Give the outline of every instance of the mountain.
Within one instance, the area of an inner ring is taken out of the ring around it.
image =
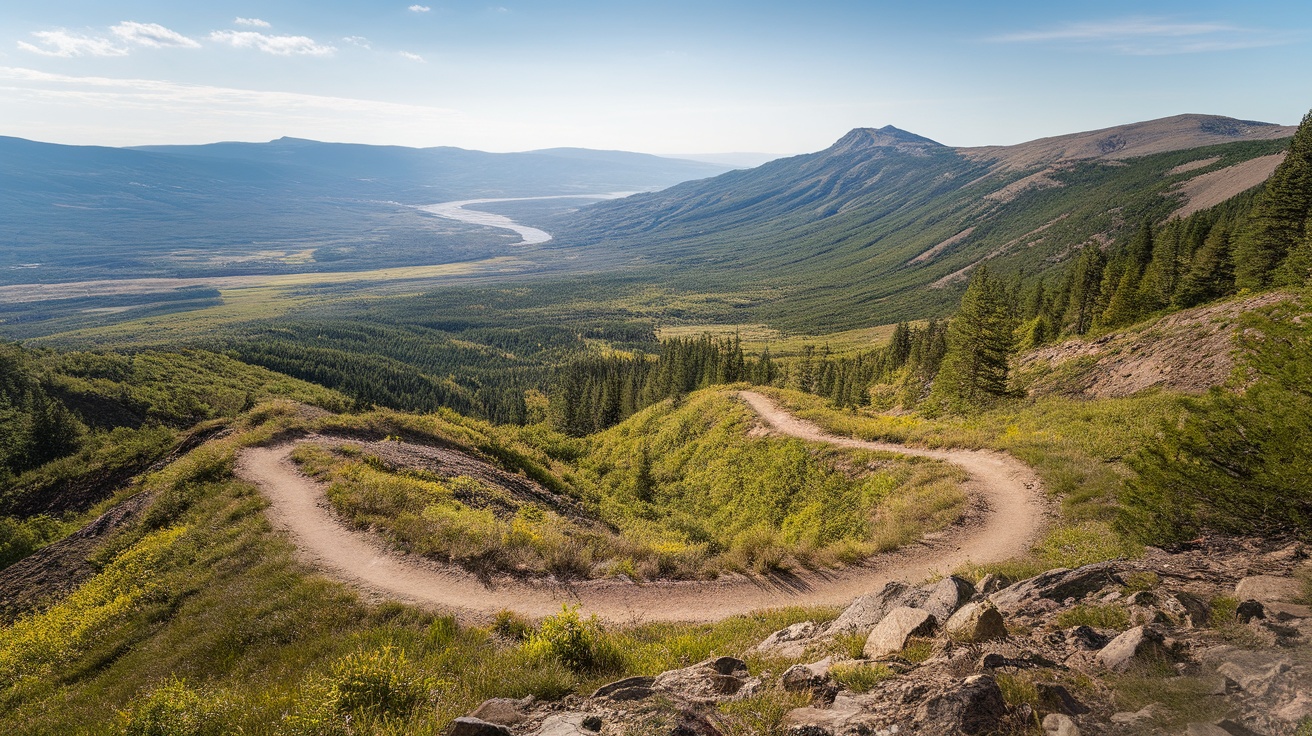
[[[722,153],[686,154],[670,154],[668,158],[697,161],[721,165],[735,169],[752,168],[776,159],[784,157],[783,154],[756,152],[726,152]]]
[[[515,239],[504,234],[426,216],[407,206],[452,200],[648,190],[724,172],[727,167],[626,152],[561,149],[523,153],[491,153],[446,147],[424,149],[327,143],[284,137],[267,143],[220,143],[197,146],[156,146],[125,149],[60,145],[0,137],[0,237],[7,246],[0,256],[0,283],[304,270],[440,263],[493,256]]]
[[[627,253],[638,264],[684,269],[689,287],[750,290],[767,287],[785,296],[760,315],[773,323],[798,328],[845,328],[944,313],[954,306],[970,270],[987,261],[1004,271],[1055,272],[1085,244],[1106,245],[1146,220],[1159,221],[1190,205],[1189,196],[1204,196],[1213,204],[1261,183],[1274,169],[1295,128],[1215,116],[1185,115],[1008,146],[953,148],[891,126],[855,129],[823,151],[771,161],[758,167],[584,208],[547,226],[556,236],[555,247]]]

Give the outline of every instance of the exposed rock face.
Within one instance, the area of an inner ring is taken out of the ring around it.
[[[1299,599],[1303,591],[1301,582],[1294,578],[1269,575],[1261,575],[1242,578],[1235,586],[1235,596],[1241,600],[1254,599],[1264,604],[1293,602]]]
[[[933,633],[937,623],[932,614],[918,608],[900,607],[889,612],[871,632],[865,644],[864,653],[866,657],[876,659],[896,653],[905,648],[910,638],[918,636],[927,636]]]
[[[1119,585],[1123,582],[1117,573],[1115,563],[1101,563],[1072,570],[1060,569],[1050,571],[1008,587],[994,594],[991,599],[1003,613],[1020,609],[1039,600],[1044,599],[1060,603],[1070,599],[1079,599],[1108,585]]]
[[[1163,636],[1156,628],[1145,626],[1138,626],[1119,635],[1098,652],[1097,659],[1104,667],[1116,672],[1125,672],[1135,665],[1163,661],[1169,656],[1163,644]]]
[[[819,627],[813,622],[807,621],[794,624],[772,634],[755,647],[755,651],[763,653],[769,653],[784,657],[800,657],[816,635]]]
[[[531,697],[524,700],[497,698],[487,700],[471,713],[470,717],[480,719],[490,723],[507,726],[514,726],[526,720],[527,716],[527,708],[531,706],[533,700]]]
[[[513,736],[513,732],[505,726],[488,722],[478,718],[468,717],[462,717],[454,719],[449,731],[450,736]]]
[[[623,679],[600,687],[591,695],[592,699],[604,698],[616,701],[639,700],[649,697],[655,693],[654,687],[655,681],[654,677],[637,676]]]
[[[790,691],[800,691],[807,690],[818,691],[826,686],[829,679],[828,675],[832,662],[832,658],[828,657],[815,663],[794,665],[784,672],[781,678],[781,683],[784,689]]]
[[[965,679],[956,687],[926,701],[918,713],[917,719],[925,733],[958,734],[984,734],[994,732],[1008,711],[1001,691],[995,680],[987,675],[975,675]]]
[[[951,616],[944,627],[949,637],[956,641],[968,643],[976,643],[1007,637],[1007,631],[1003,617],[992,602],[985,600],[980,602],[968,603]]]
[[[1059,713],[1050,713],[1042,720],[1042,727],[1044,731],[1044,736],[1080,736],[1080,732],[1076,723],[1069,716]]]
[[[930,613],[935,617],[936,621],[943,622],[947,621],[958,609],[975,595],[976,591],[972,583],[956,576],[949,576],[940,581],[933,588],[924,602],[917,607]]]
[[[743,660],[731,657],[718,657],[686,668],[664,672],[656,677],[653,682],[654,689],[692,703],[713,703],[737,695],[749,682],[747,665]]]
[[[863,596],[855,601],[829,626],[827,633],[832,634],[863,632],[869,631],[894,609],[900,606],[914,606],[924,600],[927,594],[903,583],[897,581],[888,583],[881,591]]]

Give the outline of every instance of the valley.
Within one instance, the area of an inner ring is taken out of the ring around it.
[[[829,734],[1208,734],[1302,736],[1312,725],[1312,570],[1309,566],[1312,349],[1312,115],[1297,128],[1207,115],[1183,115],[1005,146],[951,147],[894,127],[854,129],[824,150],[740,169],[612,151],[545,149],[516,154],[321,143],[305,140],[110,149],[0,139],[1,234],[0,381],[0,722],[18,733],[211,734]]]

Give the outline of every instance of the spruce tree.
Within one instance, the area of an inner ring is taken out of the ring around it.
[[[1288,154],[1265,184],[1236,240],[1235,249],[1236,283],[1239,288],[1261,289],[1281,281],[1297,279],[1297,265],[1275,278],[1277,268],[1304,240],[1307,222],[1312,206],[1312,111],[1303,119],[1292,141]]]
[[[947,351],[929,396],[930,407],[960,410],[981,405],[992,399],[1006,394],[1009,374],[1009,361],[1015,342],[1015,325],[1004,284],[990,274],[986,267],[981,267],[970,281],[958,312],[950,321],[947,333]]]
[[[1195,254],[1189,269],[1182,278],[1172,304],[1182,308],[1192,307],[1223,296],[1231,292],[1234,286],[1233,262],[1231,258],[1229,229],[1222,223],[1211,229],[1201,247]]]

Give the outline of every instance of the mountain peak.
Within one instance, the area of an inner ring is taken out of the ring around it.
[[[829,150],[835,153],[844,153],[875,148],[889,148],[923,150],[927,148],[943,147],[940,143],[890,125],[879,128],[855,128],[838,140]]]

